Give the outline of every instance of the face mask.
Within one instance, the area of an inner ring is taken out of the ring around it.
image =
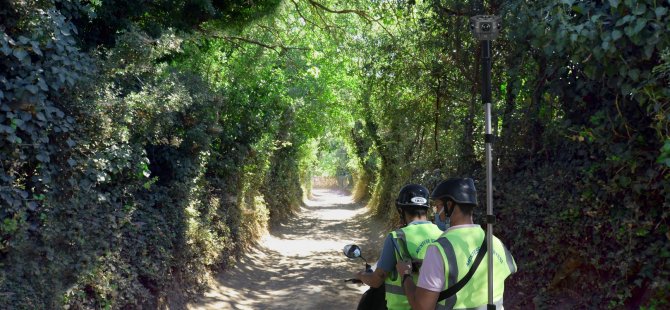
[[[440,219],[440,214],[444,212],[444,206],[439,212],[435,214],[435,225],[437,225],[440,230],[444,231],[449,227],[448,220],[450,219],[446,218],[445,222]]]

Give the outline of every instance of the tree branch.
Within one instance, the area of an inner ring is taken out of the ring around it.
[[[232,36],[214,35],[214,37],[220,38],[231,42],[240,41],[257,45],[265,48],[270,49],[277,51],[278,48],[282,50],[282,51],[287,50],[309,50],[309,48],[302,47],[298,47],[286,46],[280,44],[276,45],[272,45],[251,39],[242,37]]]
[[[352,13],[357,15],[369,23],[377,23],[391,38],[395,40],[395,36],[379,21],[382,19],[374,19],[364,11],[360,10],[351,9],[337,10],[331,9],[313,0],[308,0],[308,4],[309,3],[316,8],[320,9],[327,12],[337,14],[347,14]]]
[[[440,7],[441,12],[442,14],[440,15],[453,16],[467,16],[467,17],[471,16],[471,13],[469,12],[464,12],[452,10],[448,8],[444,7]]]
[[[297,2],[294,0],[291,1],[295,7],[296,11],[303,20],[305,20],[305,22],[310,24],[320,29],[325,30],[326,30],[315,22],[311,20],[306,18],[302,13],[299,7]]]
[[[366,12],[359,10],[348,9],[342,10],[334,10],[327,7],[317,2],[312,0],[308,0],[308,2],[312,5],[330,13],[343,14],[345,14],[352,13],[357,15],[371,23],[372,19]]]

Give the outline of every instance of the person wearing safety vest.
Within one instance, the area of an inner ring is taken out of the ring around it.
[[[451,227],[434,243],[428,247],[423,263],[421,267],[417,284],[412,281],[404,281],[403,287],[410,304],[414,310],[435,309],[487,309],[488,299],[488,267],[486,263],[490,253],[486,253],[480,264],[468,282],[454,295],[438,302],[440,292],[454,285],[467,274],[482,246],[485,236],[485,232],[480,226],[473,223],[473,210],[477,205],[476,191],[473,180],[469,178],[453,178],[444,181],[437,185],[430,196],[436,204],[443,204],[451,223]],[[493,299],[497,309],[503,309],[504,280],[510,275],[516,272],[517,266],[511,254],[499,239],[494,236],[492,241],[493,263]],[[407,263],[399,262],[395,265],[399,274],[409,273],[410,268]]]
[[[386,295],[386,307],[391,310],[402,309],[411,309],[402,287],[403,276],[396,273],[395,263],[402,261],[413,262],[415,266],[414,271],[409,272],[405,278],[412,276],[414,280],[418,279],[418,267],[424,257],[428,245],[434,242],[443,232],[427,218],[427,212],[429,208],[429,191],[423,186],[416,184],[408,184],[401,189],[396,200],[396,208],[404,225],[403,227],[389,233],[385,241],[376,270],[372,273],[359,272],[355,277],[371,287],[379,287],[384,283]]]

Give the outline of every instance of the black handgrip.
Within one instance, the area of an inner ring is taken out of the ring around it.
[[[347,282],[358,283],[362,283],[362,281],[358,279],[352,278],[350,279],[346,279],[343,281]]]

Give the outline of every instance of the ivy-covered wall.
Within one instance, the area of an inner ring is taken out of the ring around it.
[[[261,104],[254,109],[238,109],[239,103],[224,89],[214,86],[196,70],[178,70],[179,64],[172,55],[181,54],[182,36],[166,28],[151,35],[118,15],[117,24],[104,17],[111,7],[63,1],[2,2],[0,6],[0,174],[0,304],[16,309],[163,307],[170,303],[178,306],[203,288],[209,273],[227,266],[264,231],[271,213],[284,214],[291,208],[281,200],[263,198],[264,181],[279,173],[298,175],[291,153],[281,157],[272,141],[281,137],[243,124],[256,124],[256,113],[267,108]],[[272,189],[274,195],[297,197],[290,202],[300,203],[300,186],[293,183]],[[280,121],[270,112],[265,124]],[[255,9],[260,12],[270,6],[269,2]],[[96,37],[105,28],[106,37]],[[107,47],[96,47],[102,41]]]
[[[467,2],[436,0],[403,7],[395,16],[404,23],[391,34],[384,31],[369,34],[368,41],[353,43],[364,55],[361,117],[366,124],[353,134],[355,146],[371,143],[382,164],[374,169],[377,179],[370,202],[380,215],[395,215],[392,199],[402,184],[412,182],[433,186],[435,179],[464,175],[476,179],[482,205],[476,221],[482,223],[485,203],[484,112],[479,95],[481,86],[480,45],[467,30],[470,16],[485,13],[502,16],[503,32],[492,44],[493,78],[494,184],[494,212],[498,219],[494,229],[515,256],[519,270],[506,284],[506,308],[550,308],[558,306],[596,308],[662,308],[670,306],[669,293],[670,219],[670,66],[670,1],[477,1]],[[359,159],[363,163],[368,156],[360,152]]]

